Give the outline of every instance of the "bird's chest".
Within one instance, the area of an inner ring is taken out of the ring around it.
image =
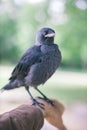
[[[35,73],[33,74],[32,72],[33,76],[32,74],[32,80],[30,81],[34,81],[31,83],[34,83],[36,86],[40,84],[43,84],[50,78],[57,68],[58,65],[57,64],[56,58],[53,56],[51,57],[50,55],[49,57],[45,57],[42,62],[43,63],[41,63],[34,67],[32,71]]]
[[[59,62],[59,58],[57,53],[53,52],[54,53],[50,53],[46,55],[42,58],[42,64],[45,66],[43,66],[46,70],[47,74],[48,72],[50,76],[52,72],[53,75],[53,72],[57,69]]]
[[[42,65],[43,63],[45,67],[46,65],[46,67],[49,72],[49,73],[53,73],[57,68],[59,64],[61,57],[60,51],[59,51],[57,46],[56,45],[52,45],[48,46],[49,45],[44,45],[43,47],[42,45],[41,51],[43,52],[43,56],[41,57],[42,63]]]
[[[37,64],[36,63],[33,67],[32,65],[31,74],[33,78],[34,80],[35,78],[35,82],[37,80],[42,82],[43,83],[54,73],[58,66],[58,57],[54,52],[52,55],[48,54],[43,56],[42,58],[41,56],[41,63]]]

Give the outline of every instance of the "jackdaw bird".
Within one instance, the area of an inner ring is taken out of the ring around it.
[[[61,53],[59,49],[57,44],[54,43],[54,41],[55,31],[53,29],[47,27],[41,28],[37,33],[36,38],[35,45],[28,49],[23,55],[14,69],[10,78],[8,79],[10,80],[8,84],[1,89],[4,90],[8,90],[21,87],[23,85],[29,94],[34,104],[36,104],[41,107],[42,107],[42,103],[41,105],[36,99],[34,99],[29,89],[30,86],[34,87],[43,97],[45,100],[51,103],[53,103],[37,88],[40,84],[44,84],[54,73],[59,66],[61,61]]]

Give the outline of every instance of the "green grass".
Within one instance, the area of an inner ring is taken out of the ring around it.
[[[55,98],[58,99],[58,100],[68,104],[69,102],[69,104],[75,102],[87,102],[87,88],[74,88],[76,87],[72,88],[68,88],[70,87],[66,88],[64,87],[63,89],[63,85],[61,89],[61,87],[62,86],[58,87],[47,86],[43,88],[41,87],[38,88],[49,97],[51,98]]]

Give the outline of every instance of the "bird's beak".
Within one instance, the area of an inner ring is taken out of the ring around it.
[[[45,35],[45,37],[54,37],[55,35],[55,33],[52,33]]]

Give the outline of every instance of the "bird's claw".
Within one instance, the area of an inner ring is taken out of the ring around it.
[[[48,103],[49,103],[53,106],[54,106],[54,102],[48,98],[46,97],[41,98],[43,97],[41,97],[37,97],[47,102]]]
[[[31,105],[37,105],[38,106],[42,109],[44,109],[43,105],[44,106],[45,105],[41,103],[34,99],[33,100],[33,104]]]

